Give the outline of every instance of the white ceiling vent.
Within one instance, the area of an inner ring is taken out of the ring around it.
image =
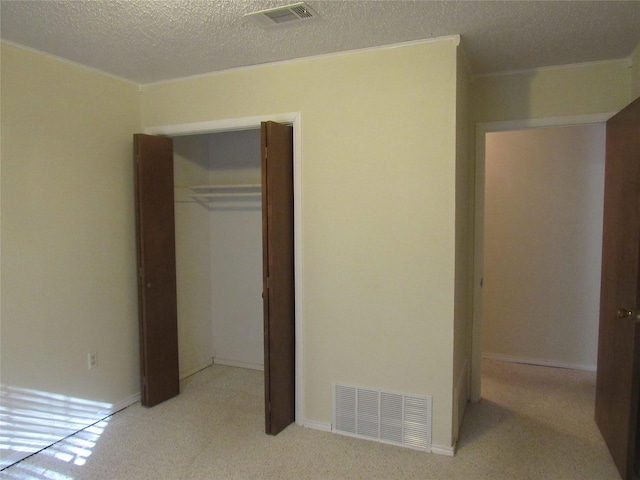
[[[257,12],[244,15],[247,18],[264,27],[268,27],[288,25],[297,23],[301,21],[308,22],[319,18],[317,14],[304,2],[300,2],[291,5],[264,10]]]

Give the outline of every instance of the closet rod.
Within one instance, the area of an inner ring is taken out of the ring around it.
[[[192,190],[225,190],[242,189],[246,189],[261,188],[261,184],[239,184],[235,185],[232,184],[228,185],[206,185],[194,186],[188,187]]]
[[[237,193],[219,193],[197,194],[192,194],[191,197],[196,198],[207,198],[228,197],[251,197],[260,196],[262,192],[249,192],[245,193],[239,192]]]

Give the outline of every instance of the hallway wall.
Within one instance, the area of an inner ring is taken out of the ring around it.
[[[486,141],[486,161],[484,271],[484,308],[483,353],[495,357],[595,370],[597,355],[605,147],[605,124],[549,128],[487,133]]]

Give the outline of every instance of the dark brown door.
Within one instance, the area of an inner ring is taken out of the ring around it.
[[[293,175],[293,127],[265,121],[261,126],[262,152],[263,265],[264,346],[265,390],[265,427],[267,434],[276,435],[295,420],[295,363],[294,298]]]
[[[151,407],[179,394],[175,246],[175,230],[173,190],[173,152],[172,139],[136,134],[134,138],[135,185],[138,279],[140,346],[141,364],[141,401],[144,406]]]
[[[640,98],[607,121],[602,276],[595,418],[622,478],[632,479],[635,453],[638,407],[640,336],[638,320],[639,295],[640,217]]]

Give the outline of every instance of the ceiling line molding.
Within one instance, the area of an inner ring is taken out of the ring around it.
[[[598,65],[620,63],[624,63],[626,66],[630,57],[624,57],[624,58],[601,60],[598,61],[575,63],[538,67],[534,68],[508,71],[502,72],[496,72],[480,74],[474,74],[473,77],[475,79],[495,77],[503,76],[518,75],[547,71],[570,68],[586,68]]]
[[[142,86],[160,85],[177,81],[195,79],[209,76],[225,74],[241,71],[298,63],[312,60],[351,55],[361,53],[383,50],[402,48],[418,45],[446,41],[453,41],[456,47],[460,45],[460,34],[451,35],[397,43],[337,52],[325,54],[315,55],[287,60],[283,60],[253,65],[232,68],[218,71],[208,72],[152,82],[143,83]]]

